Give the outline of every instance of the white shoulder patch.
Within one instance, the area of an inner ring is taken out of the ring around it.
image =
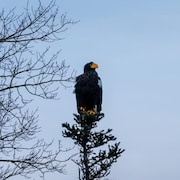
[[[98,85],[101,89],[102,87],[102,82],[100,78],[98,80]]]

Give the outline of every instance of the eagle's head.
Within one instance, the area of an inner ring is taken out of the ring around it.
[[[89,62],[91,63],[87,63],[84,67],[84,73],[88,72],[89,71],[94,71],[97,67],[98,69],[98,65],[93,62]]]

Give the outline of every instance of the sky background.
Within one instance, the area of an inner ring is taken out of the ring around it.
[[[99,129],[104,129],[113,128],[112,134],[117,137],[117,141],[121,141],[121,148],[127,149],[114,165],[111,170],[111,174],[108,176],[109,180],[180,180],[180,174],[180,99],[180,10],[180,0],[128,0],[124,1],[120,0],[86,0],[56,0],[56,3],[62,12],[67,12],[67,16],[75,21],[80,19],[80,22],[69,27],[68,31],[63,34],[64,40],[51,45],[53,50],[62,50],[59,61],[64,60],[70,65],[70,71],[75,69],[78,75],[82,73],[84,64],[88,62],[93,61],[99,65],[99,69],[97,71],[103,82],[103,111],[106,115],[99,124]],[[76,106],[75,97],[73,93],[73,83],[71,88],[66,89],[62,87],[59,92],[60,101],[46,101],[36,98],[33,105],[39,107],[39,124],[42,128],[40,136],[48,140],[54,139],[55,142],[60,139],[64,148],[73,147],[72,141],[63,138],[61,124],[65,122],[73,123],[73,113],[76,113]],[[66,175],[50,174],[46,176],[46,180],[76,180],[78,176],[77,170],[77,166],[71,162],[68,162],[66,168]],[[18,11],[25,7],[27,1],[15,1],[9,0],[1,1],[1,7],[5,9],[10,9],[16,5]],[[33,0],[29,2],[33,5],[37,4],[37,0]],[[17,177],[12,180],[19,180],[22,178]],[[62,159],[68,154],[62,154]],[[33,179],[39,180],[38,176]],[[48,4],[48,0],[43,4]]]

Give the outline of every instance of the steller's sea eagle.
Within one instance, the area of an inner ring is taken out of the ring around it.
[[[80,75],[76,78],[75,91],[76,96],[77,106],[78,113],[87,112],[90,114],[95,114],[100,112],[101,111],[102,97],[102,85],[101,80],[96,71],[94,70],[99,67],[98,66],[98,65],[92,62],[88,63],[84,66],[84,73]]]

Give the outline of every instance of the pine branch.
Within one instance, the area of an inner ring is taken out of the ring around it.
[[[71,138],[74,142],[76,144],[80,147],[80,158],[77,160],[73,160],[74,163],[78,165],[81,170],[82,174],[82,178],[79,177],[80,179],[85,180],[90,180],[107,176],[110,172],[110,169],[113,163],[115,163],[117,160],[125,150],[120,148],[120,142],[116,143],[113,145],[108,145],[111,142],[116,140],[116,137],[111,134],[112,130],[113,129],[102,130],[98,132],[94,130],[97,126],[98,121],[100,121],[104,116],[104,114],[102,113],[91,115],[83,111],[80,115],[74,114],[75,118],[74,119],[76,123],[77,124],[71,125],[67,122],[62,124],[62,126],[66,129],[62,132],[63,136],[67,138]],[[108,148],[105,150],[101,150],[97,153],[93,152],[95,148],[101,147],[107,144]]]

